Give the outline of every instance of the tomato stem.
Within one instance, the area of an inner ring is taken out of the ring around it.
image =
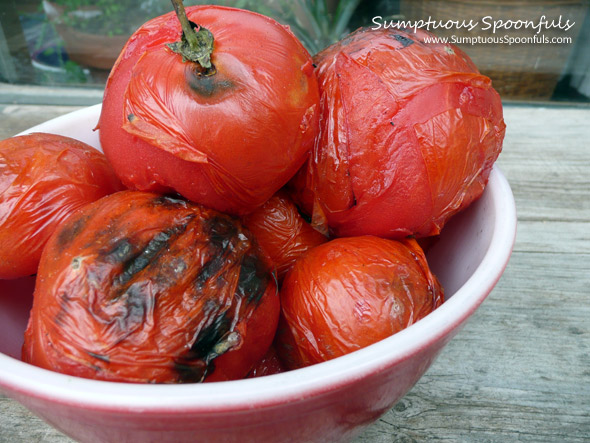
[[[174,52],[180,54],[183,58],[183,62],[190,61],[199,64],[205,74],[209,74],[214,73],[214,68],[211,62],[211,54],[213,50],[214,40],[213,35],[209,30],[190,21],[187,16],[182,0],[171,0],[173,6],[177,17],[182,27],[182,37],[180,42],[176,42],[166,45]]]

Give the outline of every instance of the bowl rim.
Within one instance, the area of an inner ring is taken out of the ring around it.
[[[220,411],[246,410],[302,400],[320,395],[381,371],[413,355],[452,331],[469,317],[485,299],[500,278],[509,260],[515,241],[517,220],[515,202],[509,183],[498,167],[493,166],[485,192],[490,194],[496,214],[502,214],[502,218],[496,217],[489,246],[479,265],[465,283],[441,306],[424,318],[400,332],[369,346],[339,358],[301,369],[259,378],[198,384],[160,385],[122,383],[86,379],[62,374],[36,367],[0,353],[0,386],[7,394],[18,393],[20,397],[33,396],[54,402],[98,410],[121,411],[136,411],[156,413],[186,412],[213,413]],[[18,135],[34,132],[52,132],[76,119],[80,121],[98,117],[101,108],[99,104],[65,114],[22,132]]]

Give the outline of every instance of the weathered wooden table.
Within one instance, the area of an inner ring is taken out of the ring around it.
[[[505,107],[505,119],[508,127],[503,151],[498,163],[510,182],[515,195],[519,219],[517,239],[511,260],[499,284],[461,332],[448,346],[426,374],[406,397],[358,438],[356,442],[404,442],[433,440],[487,442],[527,441],[534,442],[590,442],[590,108],[526,106]],[[49,426],[15,402],[0,395],[0,442],[67,442],[71,440]],[[0,138],[5,138],[32,125],[75,109],[71,107],[0,105]]]

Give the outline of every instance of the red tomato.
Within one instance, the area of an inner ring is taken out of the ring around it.
[[[424,317],[443,302],[443,290],[434,275],[430,272],[424,254],[415,240],[395,241],[369,236],[336,239],[313,249],[297,261],[284,280],[281,291],[281,322],[275,343],[283,361],[291,370],[335,358],[367,346],[396,333]]]
[[[0,279],[9,279],[21,277],[36,273],[42,249],[50,235],[61,222],[77,209],[106,195],[121,189],[122,187],[103,154],[82,142],[63,136],[41,133],[15,137],[0,141]]]
[[[285,372],[285,369],[274,347],[275,346],[271,346],[268,351],[266,355],[259,361],[248,375],[247,378],[253,378],[270,375],[276,374],[280,373]]]
[[[25,336],[23,359],[40,367],[81,377],[115,381],[160,383],[214,381],[243,378],[266,353],[274,337],[280,309],[276,284],[256,254],[248,233],[234,220],[222,214],[176,198],[135,191],[122,191],[87,206],[72,216],[56,230],[48,242],[41,259],[30,320]]]
[[[374,235],[392,238],[401,238],[411,234],[422,236],[437,234],[448,218],[467,206],[483,192],[490,171],[501,150],[505,130],[500,97],[492,87],[490,79],[480,74],[467,55],[453,45],[425,43],[424,39],[432,34],[391,29],[372,31],[364,28],[328,48],[314,57],[321,91],[321,121],[320,134],[306,171],[293,182],[296,198],[316,220],[324,220],[336,236]]]
[[[243,223],[254,235],[267,261],[270,268],[276,270],[280,282],[298,257],[310,249],[327,241],[326,237],[314,229],[300,214],[296,206],[284,192],[279,192],[258,209],[249,215],[243,218]]]
[[[108,79],[99,126],[103,149],[123,183],[133,189],[158,191],[175,190],[189,199],[215,209],[234,214],[247,213],[261,205],[289,180],[304,162],[317,134],[318,126],[319,92],[311,58],[305,49],[288,29],[269,18],[252,12],[216,6],[187,8],[188,18],[213,32],[214,44],[211,60],[214,68],[205,72],[197,63],[183,62],[182,56],[171,51],[166,45],[179,39],[181,30],[177,17],[172,12],[148,22],[133,35],[123,50]]]

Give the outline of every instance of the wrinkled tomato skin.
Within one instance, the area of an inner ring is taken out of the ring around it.
[[[175,197],[135,191],[122,191],[88,205],[71,216],[50,238],[43,253],[37,277],[33,306],[25,337],[22,360],[41,367],[74,376],[111,381],[145,383],[182,383],[242,379],[266,353],[275,335],[280,306],[276,284],[256,254],[250,235],[235,219]]]
[[[75,210],[106,195],[122,189],[122,186],[103,154],[86,144],[64,136],[42,133],[35,133],[30,135],[18,136],[0,141],[0,279],[12,279],[31,275],[36,273],[42,249],[55,228]]]
[[[373,235],[390,238],[402,238],[409,235],[426,236],[438,234],[449,217],[466,207],[482,193],[494,162],[501,151],[505,130],[501,100],[488,78],[480,74],[467,55],[453,45],[425,43],[424,39],[431,35],[424,31],[380,30],[362,29],[314,56],[321,93],[321,118],[320,133],[309,162],[292,183],[294,199],[320,223],[326,223],[335,236]]]
[[[435,276],[429,270],[425,256],[415,240],[396,241],[370,236],[337,238],[313,249],[298,261],[284,279],[281,291],[281,316],[275,344],[283,363],[290,369],[300,368],[332,359],[360,349],[392,335],[409,326],[430,313],[443,302],[443,290]]]
[[[242,219],[244,224],[254,235],[270,268],[275,269],[279,281],[282,281],[283,277],[293,265],[297,258],[304,254],[313,247],[326,242],[328,238],[317,231],[302,217],[295,205],[285,192],[279,191],[261,207]]]
[[[108,78],[99,125],[101,146],[125,185],[133,189],[155,191],[173,190],[198,203],[230,214],[245,214],[260,206],[291,178],[307,158],[318,130],[319,91],[311,57],[289,30],[271,19],[248,11],[214,6],[186,7],[189,19],[211,31],[215,39],[212,61],[217,73],[209,76],[195,74],[195,64],[182,62],[182,57],[165,46],[180,39],[179,19],[172,13],[151,20],[134,33],[120,55]]]

